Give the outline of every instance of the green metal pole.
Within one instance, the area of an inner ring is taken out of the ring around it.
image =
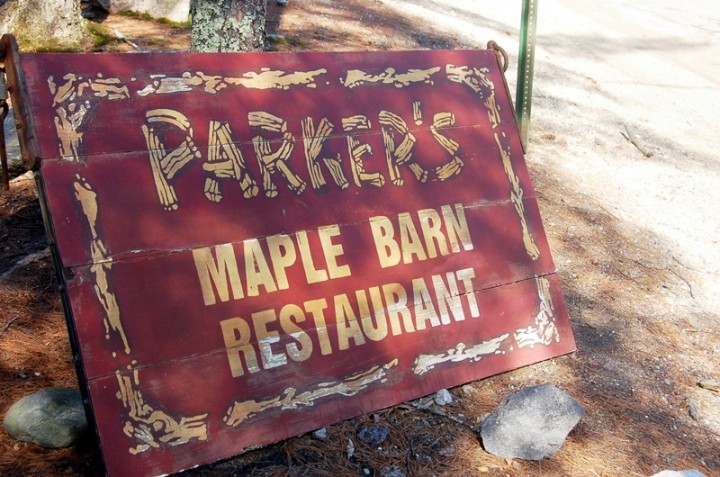
[[[532,89],[534,70],[535,40],[537,21],[537,8],[538,0],[523,0],[520,36],[516,99],[516,115],[523,147],[527,152],[530,134]]]

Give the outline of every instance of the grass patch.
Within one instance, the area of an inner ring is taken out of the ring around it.
[[[151,16],[148,12],[142,12],[130,10],[119,12],[118,11],[117,15],[128,17],[140,19],[148,21],[152,21],[169,26],[173,28],[180,28],[178,29],[190,28],[192,25],[191,19],[186,22],[177,22],[169,19],[165,17],[155,18]]]
[[[152,38],[147,40],[147,46],[152,47],[156,47],[160,48],[168,46],[168,42],[164,40]]]
[[[24,53],[48,53],[71,52],[77,52],[82,51],[84,45],[82,40],[77,42],[62,42],[50,35],[40,35],[34,30],[30,28],[22,28],[18,27],[15,33],[16,38],[20,51]]]
[[[102,24],[93,22],[86,22],[86,29],[88,33],[94,49],[102,48],[110,44],[117,43],[121,41],[117,36],[114,31]]]
[[[64,45],[58,44],[53,41],[34,39],[23,41],[18,40],[18,46],[22,52],[35,53],[74,53],[83,51],[82,45],[76,44],[66,44]]]
[[[24,52],[49,53],[78,52],[100,49],[108,45],[121,43],[122,39],[118,38],[115,32],[111,29],[101,24],[89,21],[84,21],[84,31],[82,40],[76,43],[59,43],[56,39],[49,36],[45,37],[35,36],[21,33],[16,36],[20,50]]]
[[[155,20],[149,13],[130,10],[125,11],[117,12],[117,15],[133,18],[146,20],[151,21]]]
[[[306,48],[308,44],[307,42],[298,38],[294,37],[289,37],[284,35],[274,34],[269,34],[265,36],[269,51],[279,51],[285,48],[287,49],[291,47]]]

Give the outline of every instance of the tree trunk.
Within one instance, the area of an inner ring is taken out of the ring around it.
[[[77,48],[84,35],[80,4],[80,0],[14,0],[4,1],[0,0],[0,33],[10,33],[14,34],[22,51],[64,50]]]
[[[192,28],[191,50],[205,52],[256,51],[263,49],[266,8],[266,0],[193,0],[191,4]]]

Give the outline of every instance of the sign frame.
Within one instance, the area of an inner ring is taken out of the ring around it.
[[[108,475],[123,475],[130,457],[135,475],[166,474],[234,455],[253,445],[271,443],[339,420],[575,350],[574,341],[526,166],[506,83],[497,51],[211,54],[103,56],[19,55],[8,36],[2,39],[26,166],[35,171],[43,216],[50,240],[81,388]],[[260,108],[272,95],[301,103],[314,114],[287,113],[292,120]],[[209,107],[167,98],[221,96],[243,103],[243,122],[225,103],[215,102],[208,122]],[[316,90],[336,99],[330,121],[323,106],[312,101]],[[181,378],[216,372],[218,385],[205,381],[206,390]],[[245,73],[229,74],[225,65],[212,70],[212,64],[241,60]],[[234,210],[227,201],[260,200],[261,214],[252,207]],[[368,158],[384,157],[387,170],[366,169]],[[300,157],[301,143],[308,170],[298,173],[290,159]],[[462,92],[437,98],[436,84]],[[181,317],[167,330],[160,313]],[[214,322],[214,326],[191,325],[190,315]],[[398,97],[412,112],[396,114]],[[423,186],[443,191],[438,197],[428,197]],[[258,158],[253,177],[245,157]],[[136,287],[137,277],[161,287]],[[228,192],[227,179],[235,180],[240,190]],[[102,114],[127,121],[98,122]],[[338,206],[348,196],[358,200],[351,206]],[[211,404],[200,410],[196,393]],[[338,155],[319,156],[324,146]],[[419,144],[435,153],[421,156]],[[229,94],[239,87],[245,96]]]

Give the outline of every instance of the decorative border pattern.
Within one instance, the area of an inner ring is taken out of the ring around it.
[[[134,455],[165,446],[176,446],[208,439],[208,413],[191,416],[173,417],[158,404],[146,402],[141,389],[137,362],[133,360],[125,369],[116,371],[118,390],[116,395],[126,412],[122,419],[123,433],[135,442],[127,451]],[[48,85],[52,94],[60,158],[78,163],[83,137],[83,123],[101,99],[116,100],[130,99],[131,91],[120,78],[106,78],[100,74],[90,79],[68,73],[59,86],[50,75]],[[540,309],[531,325],[476,344],[457,343],[455,347],[438,354],[419,354],[410,369],[418,377],[439,367],[461,362],[477,362],[485,357],[513,351],[513,339],[518,348],[548,345],[559,341],[548,279],[539,276],[536,280]],[[355,396],[374,386],[387,382],[392,368],[399,366],[398,358],[383,365],[378,365],[343,378],[320,383],[304,391],[289,386],[279,395],[262,400],[235,401],[228,408],[222,422],[234,429],[264,413],[313,407],[318,401],[331,396]],[[152,75],[133,93],[141,97],[197,91],[213,94],[231,86],[258,89],[318,88],[317,77],[327,73],[325,68],[289,73],[265,68],[258,72],[249,72],[239,77],[212,76],[201,72],[186,72],[178,76]],[[116,348],[131,357],[132,347],[123,327],[120,309],[111,278],[112,260],[107,246],[98,233],[99,206],[97,193],[86,178],[77,173],[73,185],[75,198],[82,208],[91,237],[90,252],[95,294],[102,308],[106,340],[117,337],[121,345]],[[468,86],[484,104],[502,160],[503,169],[510,185],[510,199],[519,217],[526,254],[533,260],[540,258],[540,251],[531,234],[523,202],[524,192],[512,165],[510,139],[500,129],[500,111],[495,99],[495,87],[486,68],[446,65],[447,80]],[[388,84],[401,89],[415,83],[433,84],[432,78],[441,67],[396,72],[392,67],[376,73],[350,69],[340,81],[345,88]],[[435,114],[430,130],[443,147],[453,156],[453,160],[437,171],[438,180],[445,180],[457,174],[464,164],[458,156],[459,144],[439,133],[439,128],[453,126],[455,119],[451,113]],[[406,135],[407,142],[394,146],[384,128],[383,133],[393,160],[398,163],[407,160],[414,138],[400,118],[384,111],[379,121],[386,128],[394,128]],[[242,164],[232,151],[222,151],[210,164],[219,171],[241,169]],[[252,117],[253,125],[284,130],[282,119],[269,116]],[[366,117],[343,119],[343,130],[369,129]],[[384,184],[384,180],[353,169],[354,181],[369,181],[378,188]],[[349,134],[347,140],[351,158],[361,163],[360,157],[364,152]],[[206,193],[214,202],[223,199],[216,182],[211,179],[206,186]],[[306,184],[289,170],[285,170],[296,193],[302,192]],[[254,197],[259,189],[251,178],[242,176],[245,193]],[[413,103],[413,119],[418,126],[423,120],[420,101]],[[267,143],[254,142],[259,157],[269,156]],[[152,165],[168,174],[179,164],[163,164],[158,161]],[[274,157],[261,165],[267,168],[284,166],[283,162]],[[217,123],[218,137],[231,137],[227,126]],[[319,124],[318,135],[330,134],[332,124]],[[418,166],[413,170],[418,180],[427,180],[427,173]],[[340,187],[347,187],[348,182],[340,173],[332,177]],[[193,159],[195,145],[188,143],[186,160]],[[168,120],[164,111],[158,110],[151,119]],[[309,150],[317,150],[320,143],[311,141],[304,146]],[[175,202],[169,189],[166,207],[173,208]],[[307,131],[315,132],[309,118],[303,124]],[[148,131],[144,132],[149,145],[152,138]],[[291,144],[285,148],[289,156]]]
[[[50,91],[53,96],[53,107],[57,113],[54,121],[59,142],[60,157],[65,160],[77,162],[83,135],[80,128],[87,114],[97,103],[100,99],[117,100],[130,98],[129,89],[119,78],[105,78],[99,73],[95,79],[89,79],[70,73],[63,76],[64,84],[56,85],[54,77],[50,76],[47,81]]]
[[[432,370],[438,365],[448,363],[456,363],[465,361],[476,362],[489,355],[502,354],[513,351],[512,340],[508,341],[511,333],[505,333],[495,338],[473,345],[467,345],[462,342],[445,352],[437,354],[421,354],[415,359],[412,370],[415,375],[423,375]],[[556,323],[555,309],[550,292],[550,284],[546,277],[536,277],[536,283],[539,301],[539,309],[533,324],[525,328],[519,328],[512,333],[512,337],[518,348],[533,347],[537,345],[549,346],[554,342],[559,342],[560,338]]]
[[[98,212],[97,194],[87,180],[78,174],[76,174],[73,186],[75,190],[75,197],[81,206],[89,227],[91,236],[91,248],[90,253],[92,260],[91,271],[95,278],[94,291],[105,313],[103,320],[106,334],[105,338],[109,340],[111,331],[119,336],[123,344],[124,352],[128,355],[132,352],[120,318],[120,310],[109,279],[109,273],[112,267],[112,259],[109,255],[106,244],[100,238],[97,230]],[[113,358],[117,353],[113,352]]]
[[[138,444],[129,448],[128,453],[136,455],[151,449],[157,449],[163,445],[176,446],[185,444],[194,440],[206,441],[208,437],[207,413],[189,417],[174,418],[164,411],[146,403],[140,390],[138,370],[128,366],[131,376],[125,376],[118,370],[116,374],[119,390],[115,396],[122,402],[127,414],[124,420],[123,432],[126,436],[135,440]]]
[[[560,342],[559,332],[555,323],[556,319],[554,313],[555,309],[550,292],[550,285],[548,280],[544,277],[537,277],[536,282],[540,304],[540,309],[536,316],[534,323],[526,328],[517,329],[514,333],[514,338],[520,348],[538,345],[548,346],[554,342]]]
[[[345,77],[340,79],[343,86],[351,89],[359,86],[372,85],[392,85],[398,88],[406,87],[414,83],[420,83],[433,84],[431,77],[442,69],[439,67],[434,67],[426,69],[410,69],[404,72],[397,72],[394,67],[389,67],[378,73],[372,73],[361,70],[353,69],[346,72]]]
[[[386,382],[388,378],[388,371],[399,364],[398,359],[394,359],[384,365],[377,365],[339,380],[320,383],[312,389],[297,394],[297,389],[292,387],[286,388],[281,395],[261,401],[250,400],[240,402],[236,401],[229,407],[223,420],[229,427],[236,427],[260,414],[276,408],[280,410],[293,410],[303,407],[310,407],[315,405],[315,401],[334,395],[353,396],[362,392],[372,385]]]
[[[479,96],[486,106],[495,141],[498,146],[502,159],[504,170],[511,187],[511,194],[510,199],[514,206],[520,220],[525,248],[528,255],[532,260],[537,260],[540,256],[540,251],[530,233],[523,201],[524,193],[518,177],[512,167],[509,139],[506,134],[498,129],[500,122],[500,113],[495,97],[495,85],[488,76],[489,68],[476,68],[468,66],[462,66],[446,65],[446,75],[450,81],[466,85]]]
[[[296,86],[304,86],[308,88],[317,88],[316,77],[327,73],[327,69],[323,68],[309,71],[298,71],[289,73],[284,71],[263,68],[258,72],[248,72],[240,77],[223,77],[215,75],[207,75],[202,72],[185,72],[178,76],[169,76],[161,74],[150,75],[151,82],[141,90],[137,91],[137,95],[144,97],[153,94],[169,94],[196,91],[201,91],[211,94],[215,94],[229,86],[241,86],[248,89],[256,89],[260,90],[273,89],[287,90]]]
[[[422,354],[417,357],[413,363],[412,369],[413,373],[420,376],[425,374],[432,370],[438,365],[446,363],[454,363],[466,361],[475,362],[479,361],[485,356],[495,354],[505,354],[501,349],[503,344],[508,338],[510,334],[506,333],[495,338],[468,347],[465,343],[458,343],[455,347],[450,349],[445,352],[437,354]]]
[[[123,433],[136,441],[136,445],[129,447],[128,451],[132,456],[163,445],[177,446],[196,440],[204,441],[208,439],[207,413],[189,417],[172,417],[158,406],[146,402],[140,389],[140,382],[137,362],[133,360],[124,373],[117,369],[116,374],[118,389],[116,396],[122,403],[127,413],[123,418]],[[120,337],[125,354],[131,355],[131,347],[122,325],[120,308],[109,277],[113,262],[107,255],[107,247],[99,237],[98,230],[98,197],[92,186],[83,176],[76,174],[76,179],[73,185],[76,199],[80,204],[88,224],[91,236],[91,255],[93,263],[90,268],[95,280],[94,289],[98,300],[104,311],[103,322],[106,332],[106,340],[111,338],[111,331]],[[113,358],[117,357],[117,352],[112,351]]]

